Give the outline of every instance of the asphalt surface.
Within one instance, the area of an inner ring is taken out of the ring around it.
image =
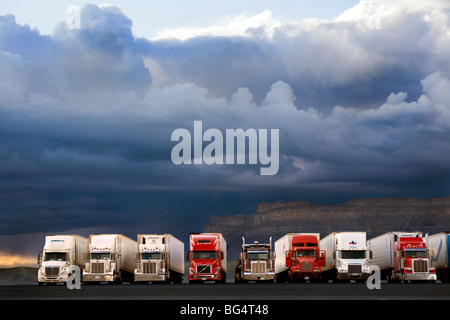
[[[43,286],[31,285],[0,285],[0,300],[56,300],[60,299],[69,300],[171,300],[202,301],[215,300],[240,301],[301,300],[450,300],[450,284],[436,283],[429,284],[425,283],[381,283],[381,289],[369,290],[365,283],[286,283],[282,284],[258,283],[237,284],[233,283],[219,284],[210,283],[200,284],[117,284],[81,285],[81,289],[74,289],[70,290],[64,285],[47,285]]]

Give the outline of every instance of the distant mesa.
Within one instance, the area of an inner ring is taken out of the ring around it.
[[[340,204],[314,204],[304,201],[280,202],[269,203],[265,202],[258,204],[256,213],[249,215],[237,215],[224,217],[212,216],[204,227],[204,232],[219,232],[223,234],[228,244],[228,254],[229,260],[238,260],[242,238],[246,237],[246,242],[254,241],[267,242],[272,235],[274,242],[285,234],[291,232],[309,232],[320,233],[322,238],[334,231],[367,231],[367,239],[391,231],[420,231],[431,234],[450,230],[450,196],[431,199],[401,198],[357,199]]]

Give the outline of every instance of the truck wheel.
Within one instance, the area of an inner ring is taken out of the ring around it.
[[[183,279],[181,274],[177,274],[179,273],[175,274],[173,283],[176,284],[181,284]]]
[[[225,272],[221,272],[221,278],[220,282],[222,283],[226,283],[227,275]]]
[[[198,284],[202,282],[201,280],[189,280],[189,284]]]
[[[337,270],[336,269],[333,273],[332,279],[333,283],[339,283],[340,281],[338,278],[337,274],[338,274]]]

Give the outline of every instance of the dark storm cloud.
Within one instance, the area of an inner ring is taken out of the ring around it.
[[[81,30],[68,30],[64,23],[57,26],[52,36],[44,36],[26,26],[18,25],[11,15],[0,18],[0,234],[89,230],[94,226],[102,230],[126,229],[131,233],[143,228],[151,232],[181,233],[202,225],[211,214],[243,214],[252,212],[257,202],[299,199],[323,202],[341,201],[360,196],[414,196],[433,197],[448,194],[450,167],[450,87],[448,59],[448,11],[433,12],[435,20],[425,19],[427,12],[390,16],[379,30],[370,30],[363,24],[355,21],[281,25],[269,36],[251,29],[250,35],[238,37],[198,37],[184,41],[135,39],[132,33],[132,22],[114,6],[88,6],[83,8]],[[245,165],[201,166],[175,166],[171,160],[171,133],[178,128],[192,129],[194,120],[201,120],[205,129],[280,129],[280,172],[274,176],[259,176],[259,167]]]

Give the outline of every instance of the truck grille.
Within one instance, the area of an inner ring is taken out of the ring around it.
[[[351,273],[360,273],[362,272],[362,268],[361,264],[349,264],[348,267],[348,272]]]
[[[59,273],[60,268],[58,267],[45,267],[45,273],[47,277],[56,277],[60,274]]]
[[[209,274],[213,273],[211,271],[211,266],[209,265],[198,265],[196,269],[197,270],[197,274]]]
[[[105,264],[103,263],[91,263],[91,273],[96,274],[101,274],[105,273]]]
[[[266,262],[264,261],[260,261],[262,262],[252,262],[251,265],[251,273],[254,274],[265,274],[266,272]]]
[[[312,272],[312,263],[310,262],[302,262],[301,266],[301,270],[304,272]]]
[[[428,272],[428,261],[426,260],[414,260],[413,267],[413,272]]]
[[[157,263],[155,262],[144,262],[143,265],[143,273],[146,274],[156,274],[157,272]]]

